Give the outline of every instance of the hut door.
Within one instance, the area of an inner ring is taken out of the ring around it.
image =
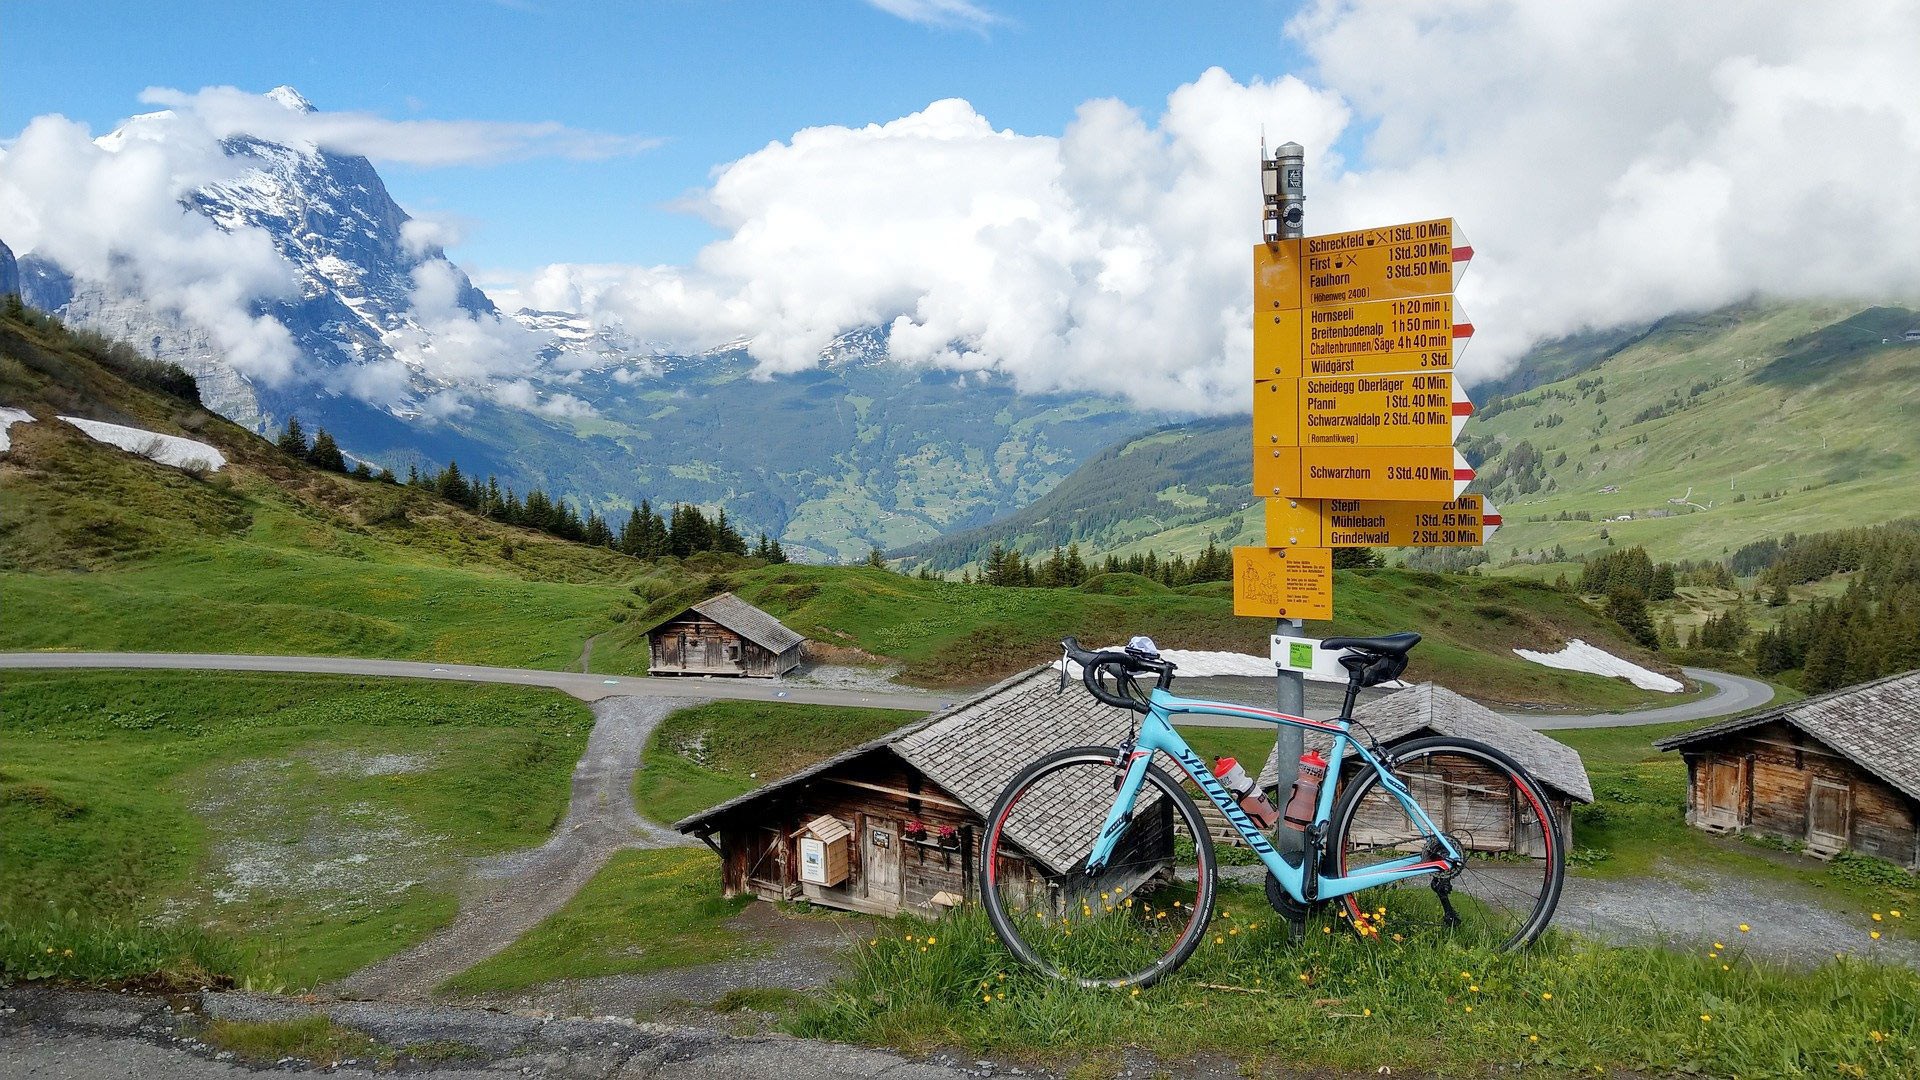
[[[1825,853],[1836,852],[1846,846],[1849,829],[1850,788],[1846,784],[1815,777],[1811,779],[1808,803],[1808,823],[1807,842],[1810,850]]]
[[[1741,811],[1744,801],[1743,771],[1741,762],[1714,759],[1703,762],[1703,815],[1699,824],[1705,827],[1735,829],[1741,825]]]
[[[871,901],[884,905],[890,910],[897,909],[901,899],[901,865],[903,840],[896,821],[862,814],[862,848],[860,861],[866,897]]]

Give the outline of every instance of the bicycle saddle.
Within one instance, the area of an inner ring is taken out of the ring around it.
[[[1384,656],[1403,656],[1422,640],[1422,636],[1415,632],[1402,632],[1384,636],[1368,638],[1333,638],[1323,639],[1320,644],[1322,648],[1336,650],[1344,649]]]

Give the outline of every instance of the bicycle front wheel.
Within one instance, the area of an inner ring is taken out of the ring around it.
[[[1344,876],[1412,857],[1443,859],[1447,849],[1422,826],[1421,815],[1466,857],[1456,870],[1374,887],[1344,897],[1344,915],[1363,936],[1383,935],[1397,939],[1437,935],[1504,950],[1519,948],[1533,941],[1545,927],[1557,904],[1564,876],[1564,842],[1547,796],[1531,775],[1501,751],[1469,739],[1433,736],[1393,746],[1391,776],[1404,788],[1419,814],[1397,797],[1371,768],[1350,779],[1333,814],[1328,849],[1332,872]]]
[[[1213,846],[1196,806],[1174,779],[1153,765],[1127,813],[1107,864],[1093,875],[1087,872],[1089,857],[1116,800],[1124,774],[1116,747],[1086,746],[1057,751],[1037,761],[1013,779],[990,814],[981,849],[982,903],[999,938],[1019,960],[1038,971],[1086,986],[1148,986],[1183,964],[1202,940],[1213,908],[1216,882]]]

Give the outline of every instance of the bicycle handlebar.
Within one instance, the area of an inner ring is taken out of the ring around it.
[[[1157,685],[1163,689],[1170,685],[1175,667],[1171,661],[1155,660],[1126,651],[1094,651],[1083,649],[1075,638],[1069,637],[1062,641],[1064,657],[1082,666],[1082,680],[1091,695],[1106,704],[1144,713],[1149,710],[1145,702],[1127,694],[1123,688],[1131,683],[1131,675],[1137,673],[1154,673],[1157,677]],[[1102,669],[1119,669],[1114,681],[1115,689],[1109,690],[1101,678]],[[1066,675],[1063,660],[1062,679]]]

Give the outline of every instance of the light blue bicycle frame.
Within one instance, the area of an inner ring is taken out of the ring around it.
[[[1452,862],[1413,855],[1382,862],[1343,876],[1319,875],[1315,899],[1327,900],[1373,887],[1444,871],[1464,860],[1463,853],[1436,826],[1403,786],[1367,748],[1348,739],[1348,724],[1341,720],[1324,722],[1282,713],[1219,702],[1182,698],[1155,687],[1149,697],[1149,710],[1142,720],[1119,792],[1087,862],[1095,870],[1105,865],[1125,825],[1155,752],[1165,753],[1176,762],[1231,822],[1249,847],[1295,900],[1303,902],[1304,871],[1285,860],[1176,730],[1171,717],[1182,715],[1244,718],[1332,733],[1327,782],[1321,783],[1314,821],[1323,826],[1329,822],[1342,761],[1349,750],[1379,773],[1382,786],[1399,801],[1426,836],[1440,844]]]

